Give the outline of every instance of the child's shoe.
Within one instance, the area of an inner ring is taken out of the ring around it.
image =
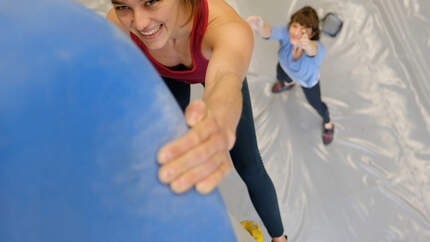
[[[272,93],[278,93],[291,89],[293,86],[294,88],[295,82],[291,82],[291,83],[284,82],[284,84],[280,83],[282,82],[277,81],[272,87]]]
[[[325,146],[326,145],[327,145],[331,143],[333,139],[335,126],[334,125],[333,123],[333,127],[330,129],[325,128],[323,123],[322,139]]]

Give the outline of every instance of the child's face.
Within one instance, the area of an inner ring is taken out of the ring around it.
[[[306,35],[308,39],[311,39],[312,37],[312,29],[310,28],[308,28],[296,22],[294,22],[290,25],[289,29],[289,33],[290,43],[293,45],[297,45],[302,37],[305,35]]]

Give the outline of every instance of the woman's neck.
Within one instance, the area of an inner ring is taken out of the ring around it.
[[[182,6],[181,4],[181,9],[178,10],[180,14],[179,13],[178,19],[178,23],[174,32],[171,36],[171,40],[175,41],[180,40],[188,39],[190,37],[192,30],[194,21],[194,14],[192,14],[192,10],[190,6]]]

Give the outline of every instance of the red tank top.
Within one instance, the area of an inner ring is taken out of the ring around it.
[[[193,64],[192,69],[177,71],[172,70],[165,66],[160,63],[152,57],[143,42],[134,34],[130,32],[131,39],[132,39],[147,57],[161,76],[164,77],[192,84],[195,83],[204,83],[205,79],[206,71],[209,61],[202,55],[201,50],[201,43],[207,26],[208,20],[208,11],[207,0],[203,0],[200,5],[196,15],[193,21],[193,26],[190,41],[190,46],[192,61]]]

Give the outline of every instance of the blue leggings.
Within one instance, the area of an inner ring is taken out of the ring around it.
[[[243,83],[242,91],[243,99],[243,105],[241,117],[237,129],[236,138],[236,142],[230,153],[234,166],[240,176],[245,183],[247,187],[249,195],[254,206],[269,233],[271,237],[280,237],[283,233],[283,227],[278,204],[276,192],[273,184],[264,167],[257,145],[252,110],[247,82],[246,78]],[[175,97],[183,112],[190,101],[190,84],[188,84],[167,78],[163,78],[165,82]]]

